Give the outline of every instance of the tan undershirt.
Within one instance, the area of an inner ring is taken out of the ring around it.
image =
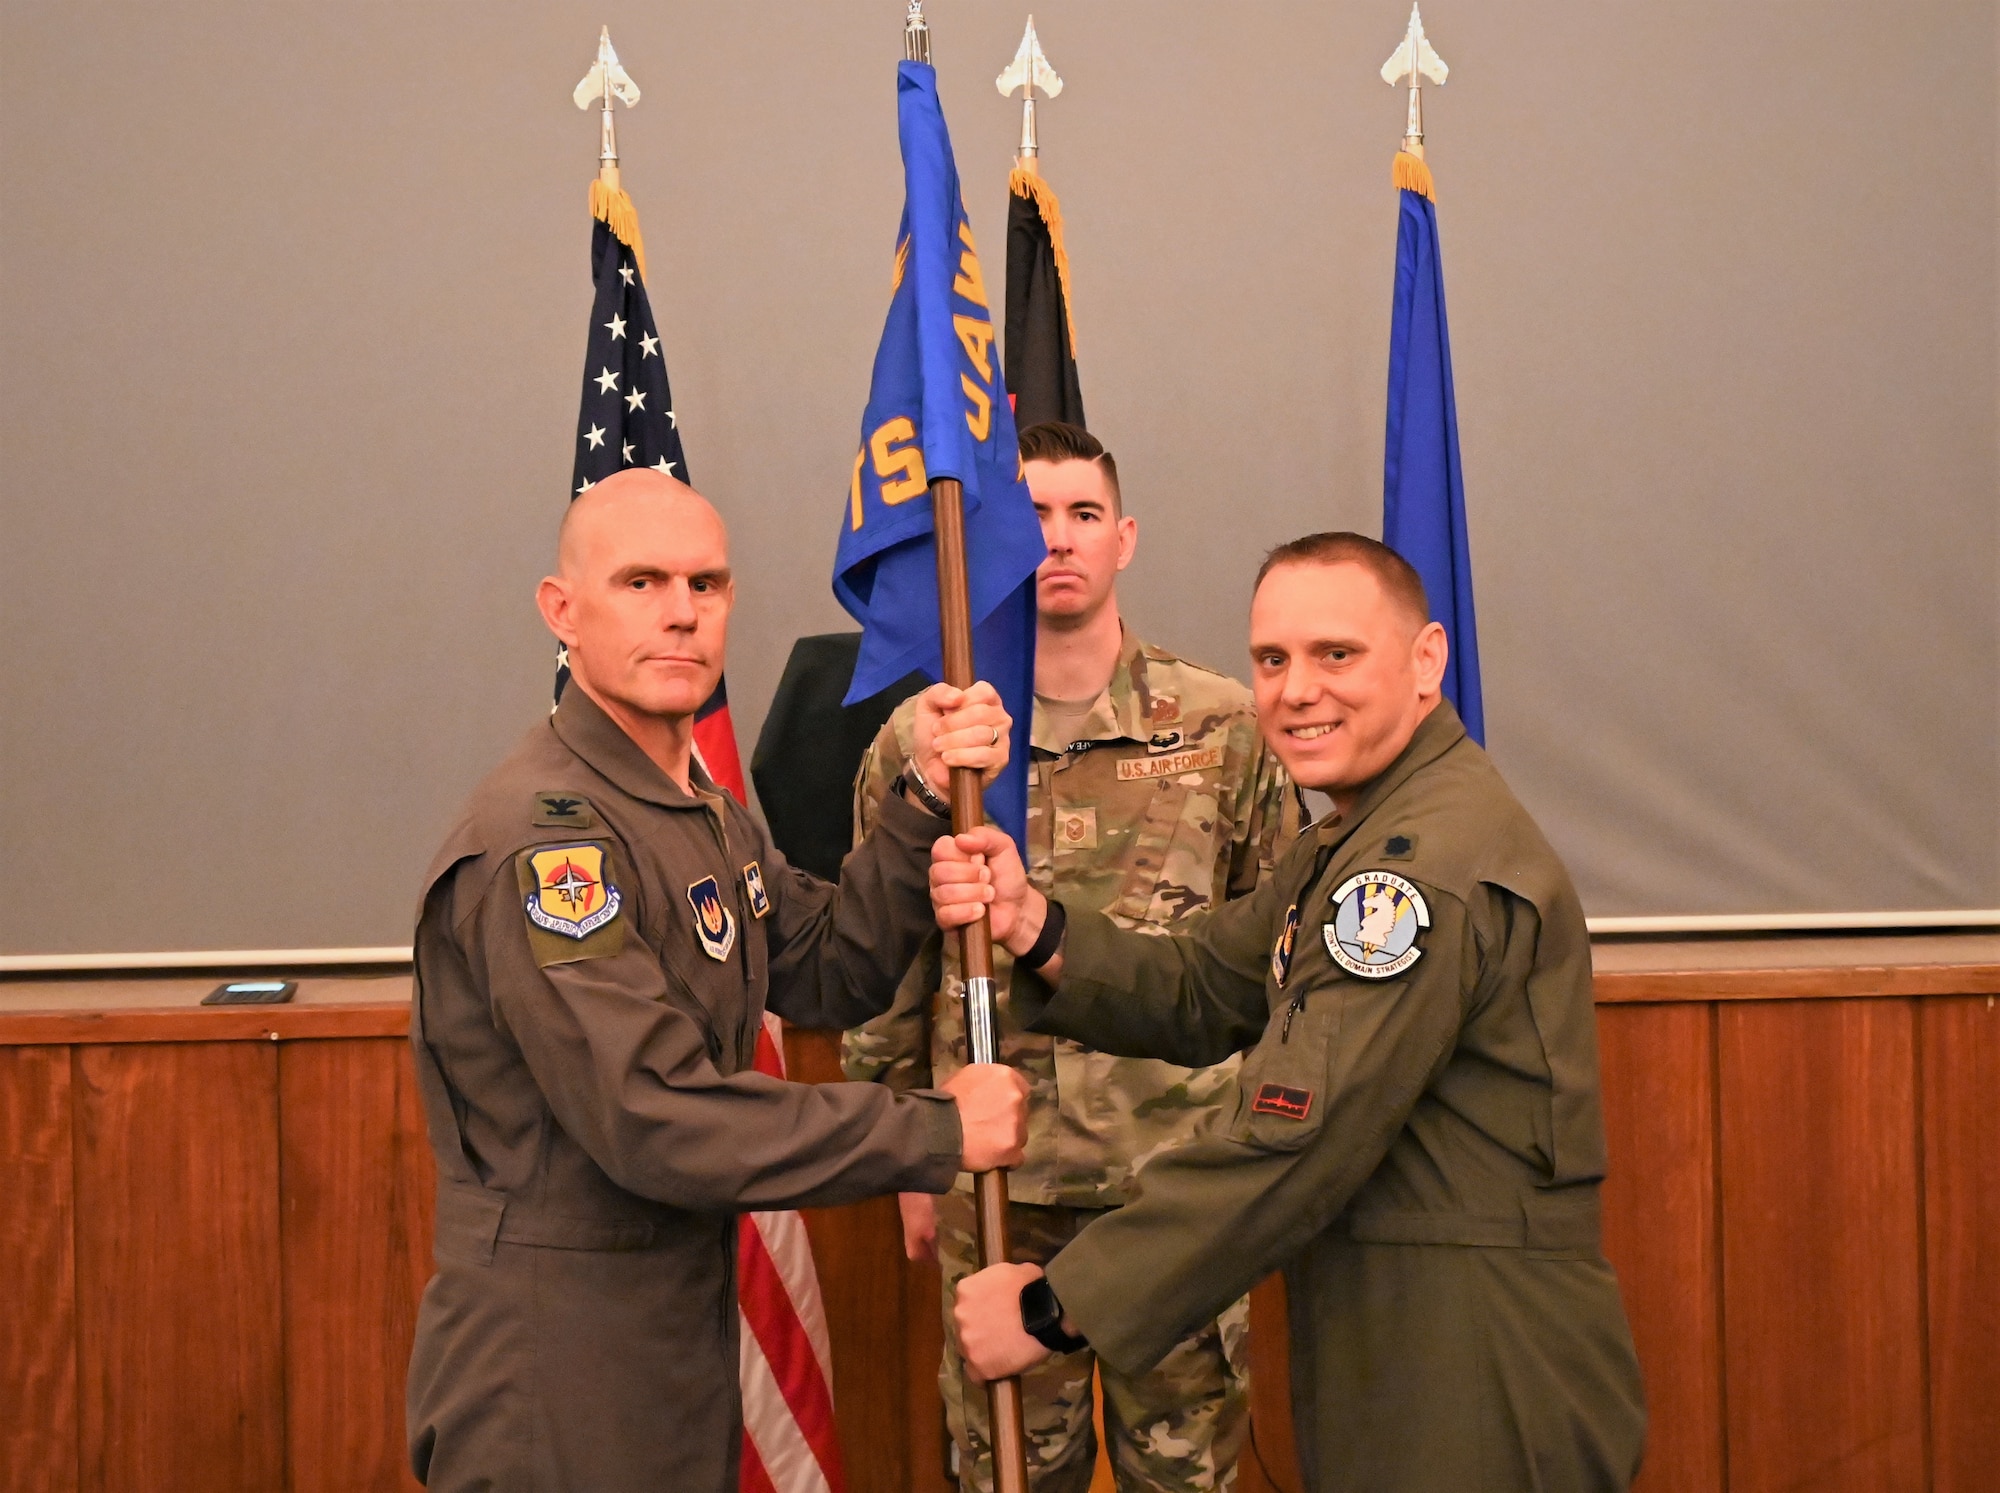
[[[1080,737],[1083,723],[1108,691],[1101,690],[1091,696],[1080,700],[1063,700],[1035,694],[1035,703],[1042,713],[1050,738],[1066,746]]]

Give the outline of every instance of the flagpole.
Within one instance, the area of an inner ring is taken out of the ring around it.
[[[973,686],[975,675],[962,488],[960,480],[943,476],[930,482],[937,567],[943,682],[961,690]],[[958,930],[969,1061],[998,1062],[992,932],[989,919],[983,911],[979,920]],[[988,1417],[996,1493],[1028,1493],[1023,1410],[1019,1378],[1010,1377],[987,1382]],[[973,1174],[978,1258],[981,1269],[1010,1260],[1006,1172],[995,1170]],[[976,768],[954,767],[950,775],[951,824],[955,834],[974,830],[984,823],[982,774]],[[931,64],[928,29],[919,0],[910,0],[905,27],[906,59]]]

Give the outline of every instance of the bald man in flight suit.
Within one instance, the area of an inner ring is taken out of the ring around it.
[[[741,1432],[734,1269],[738,1212],[839,1204],[877,1194],[949,1188],[957,1172],[1017,1164],[1024,1141],[1025,1083],[1002,1065],[968,1068],[937,1090],[898,1094],[876,1085],[795,1085],[754,1072],[755,1041],[766,1006],[800,1025],[846,1028],[883,1010],[932,925],[924,872],[940,822],[905,789],[886,803],[875,834],[849,856],[839,888],[788,867],[758,820],[713,784],[691,752],[693,716],[719,678],[733,592],[723,523],[692,489],[648,469],[627,469],[573,502],[562,525],[558,573],[540,583],[542,617],[567,648],[573,677],[558,708],[476,790],[429,872],[415,942],[414,1059],[439,1175],[435,1274],[422,1300],[407,1390],[412,1469],[433,1489],[511,1493],[736,1493]],[[997,772],[1006,759],[1009,720],[989,685],[932,688],[919,705],[915,767],[941,793],[953,765]]]

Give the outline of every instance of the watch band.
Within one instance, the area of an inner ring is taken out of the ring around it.
[[[1023,1328],[1043,1346],[1056,1353],[1074,1352],[1088,1345],[1087,1338],[1064,1331],[1062,1325],[1063,1309],[1046,1276],[1038,1276],[1022,1287],[1020,1294],[1020,1304]]]
[[[905,758],[903,771],[895,785],[897,792],[907,791],[915,794],[921,803],[935,816],[948,821],[951,817],[951,807],[948,801],[940,796],[931,788],[912,755]]]
[[[1035,942],[1028,951],[1016,956],[1015,963],[1031,971],[1039,971],[1054,957],[1060,948],[1066,928],[1066,910],[1061,902],[1049,898],[1043,924]]]

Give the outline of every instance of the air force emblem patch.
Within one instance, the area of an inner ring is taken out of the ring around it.
[[[768,915],[771,906],[762,875],[760,864],[754,860],[743,867],[742,872],[750,909],[754,917],[760,920]]]
[[[686,894],[693,911],[696,935],[704,952],[713,959],[720,961],[728,959],[736,937],[736,919],[722,899],[716,877],[708,876],[688,886]]]
[[[1419,933],[1431,926],[1427,905],[1420,891],[1408,881],[1387,871],[1374,870],[1361,872],[1342,883],[1333,894],[1334,919],[1322,928],[1329,953],[1345,971],[1365,979],[1389,979],[1408,969],[1420,958]]]
[[[1288,974],[1295,946],[1297,931],[1300,924],[1299,904],[1295,901],[1286,911],[1280,933],[1274,945],[1271,960],[1271,968],[1274,981],[1277,987],[1282,989]]]
[[[529,858],[534,887],[526,896],[525,910],[530,921],[542,929],[579,941],[617,918],[621,905],[621,891],[605,875],[603,847],[595,844],[555,845],[535,851]]]

